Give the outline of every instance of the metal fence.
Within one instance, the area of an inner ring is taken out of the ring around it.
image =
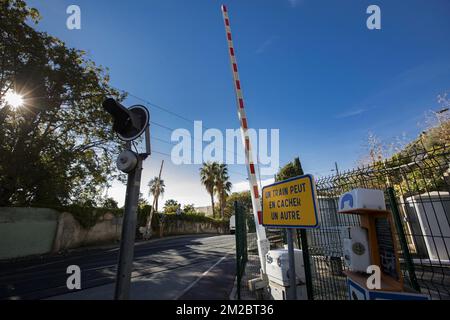
[[[236,275],[237,295],[237,299],[240,300],[241,298],[241,294],[242,278],[244,274],[246,264],[248,260],[247,232],[246,211],[243,205],[235,201],[234,206],[235,222],[236,254]]]
[[[448,146],[430,150],[397,156],[387,161],[381,161],[375,164],[317,180],[317,192],[320,211],[320,229],[307,231],[308,242],[310,251],[314,294],[314,299],[348,299],[344,273],[343,254],[343,231],[349,226],[359,225],[359,216],[338,214],[338,199],[341,194],[355,188],[371,188],[384,190],[386,194],[387,208],[398,215],[393,219],[396,224],[396,239],[399,243],[399,253],[402,272],[405,280],[405,285],[415,288],[435,299],[450,299],[450,155]]]

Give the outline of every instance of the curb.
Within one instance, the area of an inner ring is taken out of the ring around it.
[[[236,276],[234,282],[233,287],[229,295],[229,300],[237,300],[237,278]]]

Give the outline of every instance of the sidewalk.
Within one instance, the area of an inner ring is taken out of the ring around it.
[[[258,255],[248,255],[248,260],[246,264],[245,271],[241,280],[241,300],[258,300],[255,292],[249,291],[248,281],[260,277],[260,261]],[[230,295],[230,300],[237,300],[237,278],[235,278],[234,286],[232,291]],[[268,294],[264,290],[263,295],[263,300],[268,300],[269,298]]]

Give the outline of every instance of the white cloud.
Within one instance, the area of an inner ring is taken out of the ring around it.
[[[295,7],[302,3],[304,1],[302,0],[288,0],[289,4],[290,2],[291,7]]]
[[[272,45],[272,44],[278,37],[273,36],[266,40],[257,48],[256,53],[259,54],[263,53],[268,47]]]
[[[236,192],[249,191],[250,189],[249,183],[246,179],[245,181],[241,181],[233,184],[232,192]],[[266,179],[261,181],[261,183],[263,187],[274,183],[274,178],[269,178],[271,179]]]
[[[361,114],[367,111],[368,111],[368,109],[362,108],[358,109],[352,110],[336,115],[336,118],[340,119],[345,118],[356,116]]]
[[[340,119],[341,119],[358,116],[371,111],[380,107],[379,105],[371,105],[373,106],[368,106],[342,112],[342,113],[335,115],[335,118]]]

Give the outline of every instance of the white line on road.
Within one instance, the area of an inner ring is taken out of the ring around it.
[[[174,300],[177,300],[185,294],[205,276],[213,269],[218,265],[225,259],[227,258],[228,254],[227,254],[216,262],[216,263],[207,270],[194,281],[177,296]]]

